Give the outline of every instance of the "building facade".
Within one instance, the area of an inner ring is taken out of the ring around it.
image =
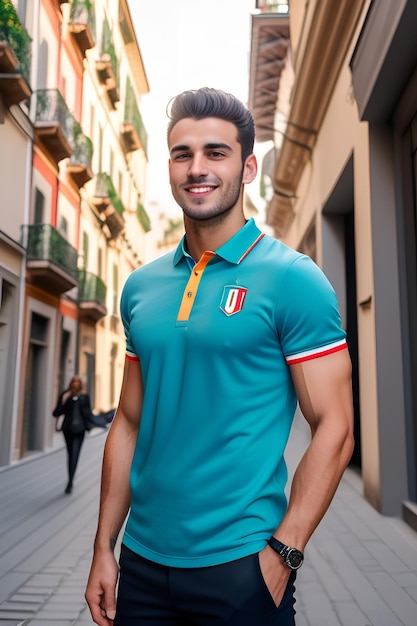
[[[50,415],[58,395],[74,373],[81,374],[96,410],[108,410],[116,405],[124,361],[123,334],[118,315],[119,293],[128,274],[146,260],[146,234],[152,226],[142,200],[145,191],[147,134],[140,115],[140,97],[149,90],[146,75],[126,1],[60,0],[2,0],[0,11],[0,46],[3,53],[0,57],[0,142],[9,148],[1,151],[0,179],[2,190],[0,221],[0,274],[2,294],[0,309],[0,361],[1,435],[0,464],[7,464],[30,454],[47,450],[54,445],[54,422]]]
[[[258,136],[273,143],[274,160],[268,176],[267,221],[282,241],[311,255],[330,278],[340,302],[344,327],[347,331],[353,366],[356,447],[352,462],[362,476],[364,495],[382,514],[401,516],[417,529],[417,279],[416,179],[417,49],[413,30],[417,20],[417,4],[411,0],[366,0],[316,1],[290,0],[288,14],[278,14],[274,8],[253,17],[252,33],[250,107],[254,107]],[[266,84],[269,100],[259,107],[260,83]]]

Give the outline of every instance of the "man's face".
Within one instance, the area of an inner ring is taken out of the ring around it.
[[[169,166],[170,183],[173,196],[188,218],[199,221],[204,221],[219,217],[231,211],[238,201],[242,190],[242,179],[244,168],[242,163],[241,146],[237,139],[237,130],[233,123],[216,118],[206,118],[199,120],[185,118],[177,123],[171,131],[168,142],[170,155]]]

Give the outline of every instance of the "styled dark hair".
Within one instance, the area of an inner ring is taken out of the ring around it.
[[[253,152],[255,133],[254,123],[252,115],[242,102],[232,95],[221,90],[206,87],[196,90],[188,90],[176,96],[168,103],[167,114],[170,120],[168,126],[167,134],[168,138],[174,126],[183,119],[188,118],[199,120],[208,117],[215,117],[232,123],[236,126],[238,133],[238,138],[242,151],[242,163]]]

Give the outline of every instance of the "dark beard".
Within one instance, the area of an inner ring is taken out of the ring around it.
[[[195,210],[194,206],[199,206],[204,204],[204,199],[195,201],[193,206],[183,203],[180,203],[176,197],[176,200],[182,209],[185,215],[189,218],[199,222],[204,222],[212,224],[218,223],[224,220],[226,216],[230,213],[235,206],[239,198],[241,191],[243,175],[243,167],[240,176],[235,180],[233,184],[229,189],[226,195],[221,198],[218,203],[209,210],[201,212]],[[187,183],[190,184],[202,181],[194,181],[194,180]]]

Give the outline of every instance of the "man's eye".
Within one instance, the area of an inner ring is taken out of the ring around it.
[[[186,159],[190,157],[189,153],[178,153],[174,158],[175,161],[182,160]]]
[[[220,158],[224,157],[224,153],[223,153],[219,151],[211,151],[208,155],[209,157],[214,158]]]

